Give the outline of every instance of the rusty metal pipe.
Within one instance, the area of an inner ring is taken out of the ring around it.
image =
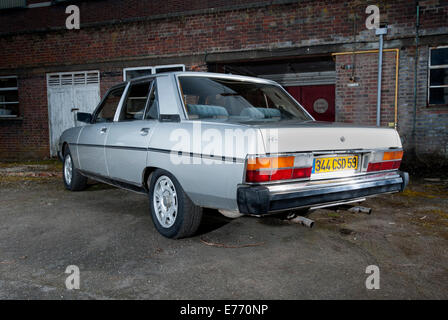
[[[298,216],[291,220],[290,221],[294,223],[299,223],[307,227],[312,228],[314,225],[314,221],[305,217],[302,216]]]

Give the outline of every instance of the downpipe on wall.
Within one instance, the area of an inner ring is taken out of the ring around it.
[[[388,33],[387,32],[387,27],[383,27],[385,28],[377,28],[375,32],[380,37],[379,40],[379,45],[378,56],[379,54],[378,63],[378,77],[377,86],[378,84],[377,91],[377,109],[376,124],[379,128],[381,121],[380,122],[381,116],[381,89],[382,71],[383,49],[383,36]]]
[[[419,12],[420,10],[419,3],[420,2],[416,1],[416,10],[415,39],[416,50],[415,53],[414,78],[414,106],[413,115],[412,136],[412,142],[415,148],[416,143],[415,142],[416,121],[417,113],[417,74],[418,70],[419,48],[419,32],[420,16]]]

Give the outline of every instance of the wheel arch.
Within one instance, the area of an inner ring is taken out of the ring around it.
[[[142,185],[146,192],[149,192],[149,188],[148,181],[151,174],[156,170],[161,168],[151,166],[144,168],[142,175]]]
[[[62,156],[65,156],[67,151],[68,151],[69,146],[68,142],[64,141],[62,145],[61,152],[62,150]]]

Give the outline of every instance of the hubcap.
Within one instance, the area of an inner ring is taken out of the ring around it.
[[[162,176],[158,178],[155,184],[153,195],[153,204],[156,215],[158,221],[164,228],[168,228],[172,226],[175,222],[177,215],[178,210],[177,193],[174,185],[172,181],[168,176]]]
[[[64,177],[67,184],[69,185],[71,184],[72,176],[72,169],[73,171],[71,157],[70,155],[67,155],[65,159],[64,168]]]

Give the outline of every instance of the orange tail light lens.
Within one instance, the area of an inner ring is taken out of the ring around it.
[[[395,151],[391,152],[384,152],[383,159],[383,161],[397,160],[401,160],[403,155],[403,151]]]
[[[247,170],[273,169],[275,169],[287,167],[293,167],[294,165],[294,157],[259,157],[257,158],[249,158],[248,161],[247,166]]]
[[[398,151],[375,152],[369,164],[368,165],[367,172],[371,172],[388,170],[392,170],[399,169],[401,162],[403,154],[402,150]]]

